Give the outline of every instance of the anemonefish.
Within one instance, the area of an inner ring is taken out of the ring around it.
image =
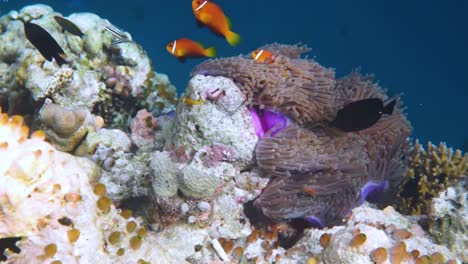
[[[231,23],[229,19],[218,5],[210,1],[204,0],[192,0],[192,9],[194,13],[196,19],[200,24],[208,26],[213,32],[220,35],[225,37],[228,42],[231,46],[236,46],[240,41],[240,35],[232,31],[231,30]]]
[[[335,119],[331,122],[331,126],[336,127],[346,132],[360,131],[366,129],[370,127],[379,121],[383,114],[391,115],[394,109],[397,99],[395,99],[390,102],[385,106],[383,100],[379,98],[369,98],[352,102],[345,105],[339,110]]]
[[[183,61],[188,57],[196,58],[197,57],[216,57],[216,49],[213,47],[208,48],[204,48],[201,44],[192,40],[185,38],[180,38],[169,43],[166,47],[167,51],[180,60]]]
[[[262,63],[271,63],[275,60],[274,59],[273,53],[267,50],[263,49],[258,49],[254,51],[251,53],[253,59],[257,62]]]

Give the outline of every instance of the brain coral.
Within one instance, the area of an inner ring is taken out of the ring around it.
[[[265,133],[265,137],[260,140],[256,148],[257,164],[271,180],[258,198],[252,203],[255,212],[275,222],[288,221],[297,218],[303,218],[319,226],[326,226],[338,223],[351,209],[366,200],[388,202],[388,198],[395,194],[403,172],[406,168],[405,159],[408,148],[407,138],[411,131],[411,127],[404,114],[399,97],[393,114],[382,118],[371,127],[358,132],[344,133],[328,126],[340,107],[352,101],[369,98],[379,98],[385,101],[389,99],[384,90],[373,81],[371,76],[363,76],[358,71],[336,81],[333,69],[325,68],[313,60],[300,58],[301,54],[309,50],[305,46],[293,45],[281,45],[277,43],[261,47],[272,52],[275,57],[274,62],[267,64],[259,63],[245,56],[209,60],[199,65],[194,70],[192,74],[219,75],[231,78],[246,96],[249,104],[255,108],[270,109],[286,115],[294,121],[280,132],[272,133],[273,128]]]

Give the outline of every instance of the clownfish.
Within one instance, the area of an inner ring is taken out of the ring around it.
[[[166,47],[167,51],[180,60],[183,61],[188,57],[196,58],[197,57],[216,57],[216,51],[215,47],[205,48],[199,43],[189,39],[185,38],[180,38],[169,43]]]
[[[258,49],[254,51],[253,51],[251,55],[253,59],[257,62],[262,63],[271,63],[275,60],[274,59],[273,53],[267,50],[263,49]]]
[[[304,193],[309,195],[312,196],[316,196],[317,194],[317,190],[313,188],[305,186],[303,189],[303,191]]]
[[[210,28],[213,32],[217,34],[225,37],[228,42],[231,46],[236,46],[241,41],[240,35],[232,31],[231,30],[231,23],[229,19],[218,5],[210,1],[206,0],[192,0],[192,9],[194,13],[196,19],[199,24],[204,25]]]

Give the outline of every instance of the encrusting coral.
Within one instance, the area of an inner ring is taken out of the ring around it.
[[[81,109],[71,110],[55,104],[46,102],[40,111],[40,116],[46,135],[47,140],[57,148],[58,150],[68,152],[74,151],[87,135],[90,131],[95,131],[103,127],[104,121],[101,117],[92,115],[87,109]]]
[[[429,231],[437,243],[447,246],[451,251],[456,253],[465,263],[468,262],[468,254],[466,248],[468,229],[468,178],[464,177],[452,186],[448,187],[445,191],[439,193],[439,196],[432,199],[429,216]]]
[[[468,175],[468,154],[464,154],[459,150],[453,150],[449,148],[442,142],[438,147],[430,143],[427,143],[426,150],[417,140],[412,147],[412,151],[408,154],[409,158],[409,169],[399,187],[398,199],[395,205],[398,210],[408,214],[428,214],[432,198],[437,197],[439,193],[443,191]]]

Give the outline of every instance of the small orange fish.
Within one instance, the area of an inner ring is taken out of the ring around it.
[[[206,0],[192,0],[192,9],[194,13],[195,17],[200,24],[208,26],[213,32],[217,34],[225,37],[228,42],[231,46],[236,46],[241,41],[240,35],[232,31],[231,30],[231,23],[229,19],[218,5],[210,1]]]
[[[310,187],[305,186],[303,189],[303,191],[307,194],[311,196],[316,196],[317,194],[317,190]]]
[[[199,43],[194,41],[187,38],[180,38],[169,43],[166,47],[167,51],[173,55],[180,60],[183,61],[188,57],[196,58],[197,57],[216,57],[216,51],[215,47],[205,48]]]
[[[263,63],[271,63],[274,61],[274,57],[273,53],[267,50],[262,49],[258,49],[252,52],[252,57],[256,62]]]

